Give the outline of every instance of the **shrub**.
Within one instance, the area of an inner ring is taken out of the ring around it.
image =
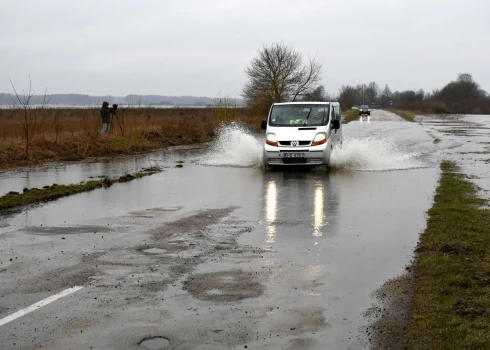
[[[431,112],[437,114],[449,114],[450,112],[445,103],[443,102],[433,102],[430,107]]]

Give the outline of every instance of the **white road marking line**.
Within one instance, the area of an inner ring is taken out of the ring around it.
[[[0,320],[0,327],[20,317],[38,309],[51,303],[63,297],[71,294],[85,287],[83,286],[76,286],[71,288],[70,288],[63,291],[38,302],[24,309],[18,311]]]

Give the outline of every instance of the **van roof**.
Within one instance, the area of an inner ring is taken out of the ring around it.
[[[315,101],[309,101],[307,102],[287,102],[277,103],[273,103],[273,105],[294,105],[311,104],[338,104],[338,102],[333,102]]]

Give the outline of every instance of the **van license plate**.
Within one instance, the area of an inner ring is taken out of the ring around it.
[[[304,158],[304,153],[284,153],[284,158]]]

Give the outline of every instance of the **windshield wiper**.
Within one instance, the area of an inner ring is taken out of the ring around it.
[[[309,113],[308,114],[306,118],[304,124],[303,122],[303,126],[306,126],[306,121],[307,121],[309,117],[313,107],[310,107]]]

